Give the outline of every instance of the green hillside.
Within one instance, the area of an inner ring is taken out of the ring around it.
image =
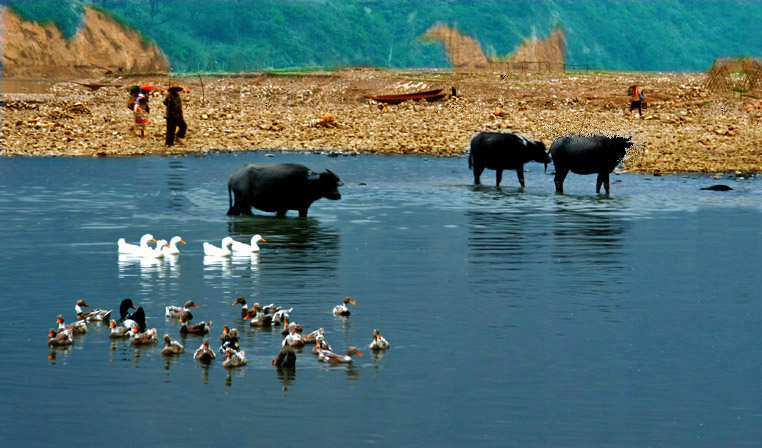
[[[762,56],[762,33],[758,32],[762,18],[762,2],[749,0],[652,0],[361,0],[4,0],[6,4],[26,18],[37,21],[53,21],[68,35],[73,35],[80,21],[82,5],[93,5],[111,12],[115,17],[156,41],[168,56],[175,71],[238,71],[301,67],[368,66],[410,68],[448,67],[443,44],[423,42],[419,37],[431,26],[438,22],[454,25],[462,32],[479,40],[487,54],[501,56],[509,53],[527,37],[546,37],[554,26],[560,25],[568,37],[568,64],[584,64],[597,69],[665,71],[705,71],[717,56]]]

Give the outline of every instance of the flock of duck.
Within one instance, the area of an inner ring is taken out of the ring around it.
[[[260,306],[258,302],[249,307],[244,297],[239,297],[231,305],[241,305],[241,319],[254,328],[274,328],[280,326],[283,339],[279,353],[272,361],[273,366],[284,368],[294,368],[296,361],[296,349],[300,350],[307,345],[313,345],[312,353],[317,356],[319,361],[332,364],[351,363],[353,355],[364,356],[356,347],[348,347],[345,355],[335,353],[324,337],[323,327],[304,335],[303,327],[289,318],[293,308],[286,309],[272,304]],[[50,328],[48,346],[52,348],[70,347],[74,342],[74,336],[88,333],[87,323],[104,323],[108,321],[110,330],[109,337],[113,339],[129,339],[132,346],[144,346],[158,343],[157,328],[148,329],[144,309],[134,305],[131,299],[124,299],[119,306],[120,319],[111,319],[112,310],[84,310],[90,307],[84,300],[78,300],[75,305],[76,319],[74,323],[66,324],[62,314],[57,317],[58,328]],[[118,240],[118,253],[147,257],[160,258],[167,255],[179,255],[177,244],[186,244],[181,237],[175,236],[169,241],[155,239],[151,234],[145,234],[138,245],[128,244],[123,237]],[[199,306],[189,300],[182,306],[165,306],[165,317],[170,320],[180,320],[180,335],[209,335],[213,321],[192,324],[193,315],[190,310]],[[244,350],[240,347],[238,330],[225,325],[222,331],[218,352],[225,356],[222,367],[239,367],[247,364]],[[259,251],[258,241],[267,241],[259,235],[253,235],[250,244],[240,243],[228,237],[222,240],[222,248],[204,242],[205,256],[231,256],[235,253],[248,254]],[[163,337],[164,345],[159,351],[164,357],[185,353],[185,347],[166,333]],[[210,363],[218,356],[210,346],[209,338],[205,338],[192,357],[199,362]],[[376,328],[368,348],[374,352],[389,349],[389,343]],[[334,315],[348,317],[351,313],[347,305],[356,305],[353,300],[347,297],[332,309]],[[150,242],[157,242],[155,247],[149,246]]]

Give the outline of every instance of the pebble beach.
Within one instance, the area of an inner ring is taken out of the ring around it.
[[[572,134],[602,134],[631,136],[636,143],[621,166],[624,171],[650,173],[754,173],[762,171],[762,101],[751,94],[710,92],[705,86],[704,73],[583,72],[551,73],[459,73],[447,70],[401,71],[371,69],[348,69],[326,72],[189,76],[156,75],[98,80],[56,81],[45,94],[3,93],[1,156],[90,157],[157,155],[194,155],[217,151],[303,151],[348,154],[410,154],[447,157],[466,156],[471,138],[479,131],[518,132],[550,144],[557,137]],[[170,147],[164,145],[165,120],[162,91],[175,81],[184,86],[183,107],[189,133],[183,143]],[[126,107],[130,85],[153,84],[146,138],[142,138],[132,131],[133,113]],[[387,104],[368,97],[415,92],[441,88],[446,97],[431,102],[410,100],[397,104]],[[647,105],[642,117],[629,115],[628,85],[636,82],[644,92]],[[90,82],[106,85],[93,90],[81,84]]]

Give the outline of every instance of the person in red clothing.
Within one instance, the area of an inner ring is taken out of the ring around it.
[[[634,82],[630,87],[627,92],[630,97],[631,101],[629,114],[632,116],[633,110],[637,108],[639,112],[639,115],[642,119],[642,107],[643,95],[641,89]]]
[[[139,95],[135,103],[133,108],[135,121],[135,130],[140,132],[140,135],[143,139],[145,136],[145,131],[146,125],[148,121],[148,104],[146,96]]]

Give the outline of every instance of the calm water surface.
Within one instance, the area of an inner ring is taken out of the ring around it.
[[[343,446],[759,446],[762,435],[762,276],[762,180],[724,181],[735,189],[725,193],[699,190],[718,181],[701,177],[615,175],[610,198],[593,194],[595,177],[569,175],[563,196],[554,195],[552,177],[531,163],[525,191],[518,190],[515,175],[505,175],[503,190],[494,189],[494,171],[484,175],[485,187],[473,187],[465,159],[427,159],[415,157],[328,157],[302,154],[244,154],[180,158],[0,159],[0,297],[4,359],[0,381],[3,446],[44,446],[107,443],[150,445]],[[164,306],[194,299],[196,320],[213,320],[213,346],[225,324],[240,328],[249,365],[229,372],[216,361],[208,368],[193,361],[191,353],[202,343],[196,336],[183,339],[189,353],[167,360],[158,354],[160,346],[136,349],[124,342],[110,342],[107,327],[94,326],[68,350],[49,351],[46,336],[60,312],[73,321],[75,300],[83,298],[94,307],[115,308],[127,296],[147,310],[148,326],[179,339],[179,323],[164,320]],[[227,218],[227,177],[245,162],[301,162],[316,170],[331,169],[345,180],[342,201],[316,201],[308,218]],[[299,355],[295,372],[279,372],[269,364],[281,345],[278,331],[251,330],[231,304],[241,294],[249,301],[295,307],[291,316],[309,331],[324,327],[327,341],[337,350],[356,344],[365,354],[350,366],[327,367],[306,351]],[[116,242],[121,236],[134,243],[144,232],[166,239],[179,234],[188,242],[178,259],[145,264],[117,256]],[[231,236],[245,242],[256,232],[268,239],[258,257],[221,261],[204,259],[201,243]],[[366,350],[375,327],[393,344],[388,353],[375,355]],[[330,309],[347,295],[358,302],[348,319],[334,318]]]

